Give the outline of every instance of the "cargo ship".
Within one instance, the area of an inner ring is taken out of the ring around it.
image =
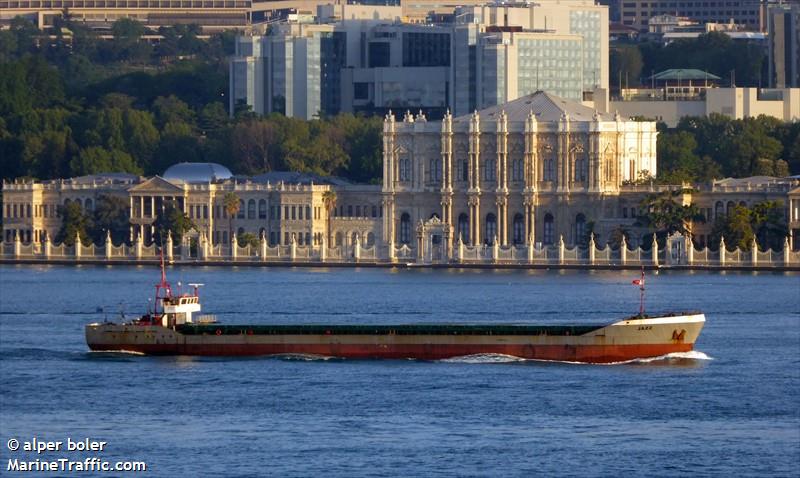
[[[240,356],[294,355],[356,359],[407,359],[436,360],[487,354],[496,354],[536,360],[595,363],[613,363],[691,351],[705,322],[704,314],[698,312],[665,314],[651,317],[644,314],[644,277],[633,282],[641,287],[640,314],[606,324],[536,325],[434,324],[378,325],[222,325],[212,316],[201,315],[199,288],[202,284],[191,284],[192,292],[175,294],[166,279],[162,260],[161,282],[157,284],[153,309],[138,319],[123,323],[104,322],[85,325],[86,344],[94,351],[127,352],[154,355]]]

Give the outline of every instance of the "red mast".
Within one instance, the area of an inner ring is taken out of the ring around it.
[[[156,314],[159,302],[160,300],[163,314],[163,300],[172,297],[171,287],[166,278],[164,257],[163,244],[160,248],[160,259],[161,277],[161,281],[155,285],[156,290],[155,294],[154,315]]]

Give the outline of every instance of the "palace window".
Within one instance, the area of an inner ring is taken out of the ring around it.
[[[586,159],[583,157],[576,157],[575,164],[574,181],[581,182],[586,180]]]
[[[239,209],[237,214],[237,218],[242,219],[246,218],[245,217],[245,204],[243,200],[239,200]]]
[[[408,213],[403,213],[400,220],[399,237],[399,242],[402,244],[408,244],[410,241],[410,217]]]
[[[399,164],[399,181],[406,182],[411,181],[411,162],[409,158],[405,157],[400,159]]]
[[[463,243],[468,244],[470,239],[469,234],[469,219],[466,213],[461,213],[458,218],[458,233]]]
[[[486,233],[486,243],[489,245],[493,245],[497,235],[497,222],[496,217],[493,213],[489,213],[486,217],[486,225],[485,229]]]
[[[555,181],[555,160],[552,156],[544,157],[543,166],[543,181]]]
[[[524,161],[520,157],[516,159],[512,160],[512,176],[511,181],[522,181],[524,177]]]
[[[513,219],[513,227],[512,225],[513,233],[513,244],[523,244],[525,241],[525,228],[524,219],[522,214],[517,213]]]
[[[247,205],[247,218],[250,219],[255,219],[256,217],[256,203],[254,199],[249,199]]]
[[[465,159],[458,162],[458,166],[457,175],[458,179],[465,182],[468,181],[469,177],[468,170],[469,172],[469,163],[467,159]]]
[[[260,199],[258,205],[258,218],[261,219],[266,219],[267,217],[267,205],[266,200],[262,199]]]
[[[441,158],[434,157],[429,160],[429,175],[428,177],[430,182],[436,183],[441,181]]]
[[[552,214],[548,213],[544,216],[543,233],[543,240],[544,244],[554,244],[554,218]]]
[[[496,180],[496,163],[495,159],[490,159],[483,160],[482,165],[483,170],[482,175],[484,181],[490,182]]]
[[[576,216],[575,225],[575,244],[585,244],[588,242],[588,238],[585,237],[587,232],[586,227],[586,223],[585,214],[580,213]]]

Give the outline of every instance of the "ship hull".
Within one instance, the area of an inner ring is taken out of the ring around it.
[[[436,360],[480,354],[502,354],[526,359],[594,363],[610,363],[665,355],[671,353],[691,351],[705,321],[702,314],[624,320],[604,326],[404,326],[351,327],[343,326],[187,326],[172,328],[149,326],[110,324],[90,324],[85,327],[88,346],[94,351],[123,351],[154,355],[241,356],[304,355],[358,359],[407,359]]]

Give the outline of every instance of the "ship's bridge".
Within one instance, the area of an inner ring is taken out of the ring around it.
[[[165,323],[164,326],[178,325],[192,322],[192,313],[201,312],[201,307],[199,301],[199,297],[195,295],[181,295],[164,299],[164,318],[162,319]]]

